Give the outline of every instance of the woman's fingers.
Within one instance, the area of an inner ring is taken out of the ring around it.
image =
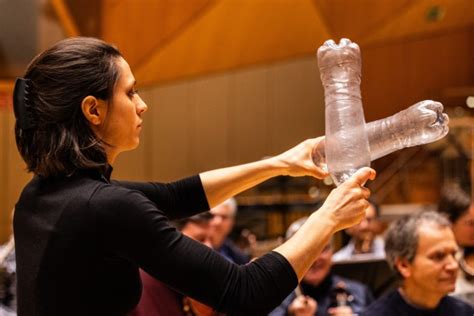
[[[376,173],[374,169],[367,167],[363,167],[356,171],[348,181],[352,181],[361,186],[364,186],[367,181],[370,180],[374,180],[376,176]]]

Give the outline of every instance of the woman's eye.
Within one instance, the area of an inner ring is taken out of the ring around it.
[[[131,97],[132,97],[138,93],[138,90],[134,89],[130,91],[128,95]]]

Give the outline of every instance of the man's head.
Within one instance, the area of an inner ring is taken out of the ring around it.
[[[374,239],[378,232],[378,218],[379,210],[378,205],[374,203],[370,203],[369,207],[366,210],[365,218],[358,224],[354,226],[347,229],[346,231],[352,238],[354,242],[355,246],[355,251],[358,253],[367,253],[371,251]]]
[[[215,248],[219,248],[223,243],[232,230],[235,222],[235,218],[237,210],[237,205],[234,197],[227,200],[211,209],[210,212],[213,216],[210,225],[212,243]]]
[[[209,247],[213,248],[212,247],[210,236],[210,222],[213,216],[208,212],[204,212],[191,217],[180,220],[175,223],[175,226],[186,236],[202,243]]]
[[[474,247],[474,208],[471,204],[471,199],[470,192],[463,188],[457,183],[449,183],[444,185],[441,191],[441,198],[438,207],[438,211],[447,215],[450,220],[453,224],[453,231],[457,242],[460,246],[467,247]]]
[[[427,293],[439,299],[454,290],[458,267],[455,255],[458,249],[450,223],[447,218],[436,212],[429,211],[403,217],[392,224],[387,232],[385,248],[387,260],[392,267],[402,279],[402,286],[408,293]]]
[[[333,251],[332,246],[330,241],[323,249],[320,255],[316,259],[311,266],[303,278],[303,282],[304,282],[313,286],[318,286],[327,276],[330,272],[332,264],[332,259]],[[291,238],[296,232],[304,223],[307,219],[307,217],[303,217],[292,223],[287,230],[286,235],[287,239]]]

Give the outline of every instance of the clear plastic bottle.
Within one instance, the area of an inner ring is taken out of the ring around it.
[[[368,138],[366,133],[364,115],[362,106],[360,89],[361,67],[360,49],[358,45],[347,39],[341,39],[339,45],[331,40],[325,42],[317,51],[318,64],[325,93],[325,114],[327,151],[326,149],[327,167],[334,181],[338,185],[345,181],[358,169],[365,166],[370,166],[370,155]]]
[[[447,114],[443,113],[443,105],[438,102],[430,100],[424,100],[413,105],[389,117],[375,121],[366,124],[366,130],[369,142],[370,154],[370,160],[372,161],[401,149],[429,143],[436,141],[444,137],[449,131],[449,118]],[[322,141],[313,149],[312,156],[314,163],[319,167],[327,170],[325,148],[325,141]]]

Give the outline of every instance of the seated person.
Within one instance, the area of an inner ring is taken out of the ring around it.
[[[224,257],[228,260],[237,264],[244,264],[250,261],[250,257],[238,248],[228,237],[232,231],[235,223],[235,219],[237,211],[237,204],[234,198],[230,198],[210,210],[213,216],[213,217],[210,223],[211,238],[212,246]]]
[[[16,280],[16,267],[15,244],[13,234],[11,234],[7,242],[0,246],[0,316],[12,316],[16,315],[17,306],[16,301],[17,301]],[[11,212],[11,219],[13,219],[14,209]]]
[[[458,183],[450,183],[443,187],[441,193],[441,199],[438,207],[438,211],[446,214],[453,224],[453,230],[456,241],[461,248],[459,259],[460,270],[456,282],[456,290],[451,294],[473,305],[474,305],[474,208],[471,204],[471,197],[469,192],[461,187]]]
[[[144,271],[140,269],[140,276],[143,284],[142,295],[139,303],[131,314],[131,316],[147,316],[151,315],[156,316],[181,316],[200,315],[199,311],[205,310],[205,315],[213,316],[221,314],[213,311],[210,307],[184,296],[168,287],[164,284],[154,278]],[[212,218],[212,214],[205,212],[176,222],[175,225],[185,236],[201,242],[211,248],[209,229],[209,223]]]
[[[333,261],[336,262],[349,260],[366,259],[383,259],[385,256],[383,237],[377,236],[379,228],[378,217],[380,211],[378,205],[373,202],[371,202],[369,207],[366,210],[366,214],[365,219],[358,224],[345,230],[346,233],[351,236],[349,243],[338,251],[333,256]]]
[[[458,249],[449,220],[437,212],[429,211],[403,217],[392,224],[387,232],[385,240],[385,249],[387,261],[398,274],[401,280],[399,288],[378,299],[367,308],[362,315],[367,316],[397,316],[440,315],[473,316],[474,308],[460,300],[447,295],[454,290],[458,268],[458,264],[455,257]]]
[[[0,316],[5,316],[16,315],[16,263],[14,243],[13,235],[11,235],[8,241],[4,244],[0,246]]]
[[[369,289],[361,283],[337,276],[331,273],[332,257],[332,249],[329,243],[324,249],[303,278],[299,288],[292,293],[283,301],[281,305],[271,312],[269,316],[288,315],[302,316],[313,315],[351,315],[354,313],[360,313],[362,309],[371,303],[373,299]],[[291,224],[286,233],[286,239],[290,238],[303,224],[307,219],[306,217],[298,220]]]

